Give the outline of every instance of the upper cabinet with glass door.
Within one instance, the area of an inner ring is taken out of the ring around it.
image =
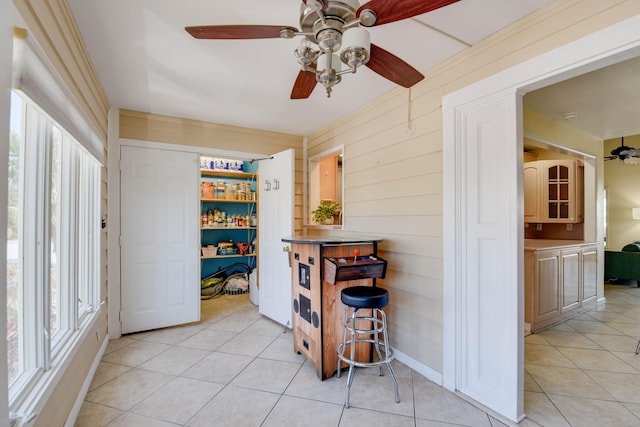
[[[525,193],[525,221],[532,223],[583,223],[584,177],[584,167],[581,160],[542,160],[525,163],[524,185]]]

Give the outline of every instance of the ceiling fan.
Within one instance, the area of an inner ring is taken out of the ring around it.
[[[300,30],[290,26],[264,25],[218,25],[185,27],[185,30],[195,38],[202,39],[233,39],[292,38],[296,36],[303,36],[301,44],[294,52],[301,69],[294,84],[291,94],[291,99],[303,99],[309,97],[318,82],[324,86],[329,98],[333,87],[340,82],[344,74],[355,73],[360,66],[365,65],[378,74],[399,85],[409,88],[423,79],[423,75],[406,62],[389,52],[371,43],[369,33],[365,28],[410,18],[454,3],[460,0],[372,0],[361,6],[357,0],[303,0],[300,9]]]
[[[611,156],[605,156],[603,160],[613,160],[618,159],[628,164],[640,164],[640,149],[629,147],[624,145],[624,137],[621,137],[621,145],[613,150],[611,152]]]

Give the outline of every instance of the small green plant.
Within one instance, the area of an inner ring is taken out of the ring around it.
[[[312,212],[313,216],[313,221],[317,224],[333,224],[333,220],[334,216],[339,216],[341,207],[339,203],[334,203],[329,200],[321,200],[320,205]]]

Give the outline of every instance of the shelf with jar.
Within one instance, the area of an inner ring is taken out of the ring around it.
[[[202,201],[202,210],[206,209],[206,213],[201,214],[201,242],[202,246],[201,259],[239,257],[255,257],[257,236],[257,218],[255,210],[250,208],[255,206],[250,204],[248,212],[243,210],[237,211],[230,210],[229,212],[222,210],[218,207],[212,207],[215,203]]]
[[[201,157],[200,167],[201,187],[200,195],[201,265],[201,277],[205,277],[236,262],[246,263],[252,268],[256,267],[258,233],[257,218],[257,165],[252,165],[241,161]],[[251,166],[255,171],[248,171]]]

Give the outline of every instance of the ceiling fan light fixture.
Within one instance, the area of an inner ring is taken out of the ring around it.
[[[340,54],[340,58],[342,62],[349,66],[355,74],[357,67],[358,67],[367,63],[369,59],[371,42],[370,41],[370,35],[368,31],[361,27],[354,27],[346,30],[343,35],[342,40],[343,49]]]
[[[315,61],[317,57],[317,52],[310,46],[310,42],[305,38],[303,38],[299,47],[295,49],[294,53],[296,57],[298,62],[302,67],[306,71],[307,67]]]
[[[323,16],[323,19],[316,19],[312,25],[310,39],[316,43],[322,51],[327,51],[329,50],[338,51],[341,46],[343,29],[345,22],[338,16]]]
[[[333,53],[329,54],[327,53],[323,53],[318,56],[317,61],[317,69],[320,71],[331,68],[336,72],[342,72],[342,64],[337,54]]]
[[[317,71],[316,77],[317,81],[325,87],[327,92],[327,97],[330,97],[332,91],[332,87],[341,82],[341,77],[339,73],[342,72],[340,59],[339,59],[338,55],[331,53],[322,53],[317,60]]]
[[[300,35],[304,40],[294,53],[300,66],[291,94],[291,99],[305,99],[310,96],[315,86],[319,81],[327,90],[327,95],[330,96],[332,87],[341,81],[341,75],[348,73],[354,73],[363,65],[387,80],[406,88],[411,87],[424,79],[422,73],[400,58],[380,47],[371,43],[368,28],[411,18],[446,6],[461,0],[367,0],[361,5],[361,0],[301,0],[299,11],[299,28],[285,25],[244,25],[240,24],[193,26],[184,29],[196,39],[235,40],[264,39],[278,38],[289,39]],[[322,60],[318,60],[321,54],[329,55]]]

